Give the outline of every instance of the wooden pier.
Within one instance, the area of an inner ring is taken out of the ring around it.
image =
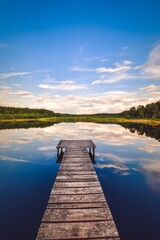
[[[98,240],[102,239],[111,240],[120,240],[119,235],[109,208],[104,195],[99,181],[93,166],[90,156],[94,159],[95,145],[91,140],[61,140],[57,147],[57,156],[62,156],[60,168],[51,193],[37,236],[36,240],[63,239],[67,240],[75,239],[82,240],[91,239]]]

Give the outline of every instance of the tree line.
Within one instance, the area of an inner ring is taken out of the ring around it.
[[[137,107],[131,107],[130,110],[124,111],[121,113],[121,117],[122,116],[126,118],[138,118],[155,119],[160,119],[160,101],[157,101],[157,102],[149,104],[145,105],[147,106],[140,105],[136,108]]]
[[[12,107],[8,107],[0,106],[0,118],[3,119],[11,119],[15,117],[18,118],[28,118],[33,119],[31,118],[47,117],[51,117],[55,116],[55,113],[53,111],[44,109],[32,109],[28,108]]]
[[[56,113],[50,110],[42,109],[21,108],[19,107],[8,107],[0,106],[0,119],[10,119],[19,118],[30,119],[47,118],[51,117],[74,118],[87,117],[91,118],[95,117],[100,118],[114,118],[118,117],[133,118],[146,119],[144,118],[151,119],[160,119],[160,101],[157,101],[157,102],[149,104],[145,105],[147,106],[140,105],[136,108],[137,107],[131,107],[130,110],[127,110],[120,113],[108,114],[109,113],[91,114],[83,114],[79,115],[73,114],[66,114]]]

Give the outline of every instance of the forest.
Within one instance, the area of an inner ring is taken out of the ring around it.
[[[22,118],[37,119],[41,117],[51,117],[55,116],[55,113],[52,111],[44,109],[34,109],[28,108],[12,107],[8,107],[0,106],[0,119],[13,119],[14,117],[17,118]]]
[[[147,106],[139,105],[136,109],[136,107],[129,108],[131,109],[127,111],[123,111],[120,115],[126,118],[134,118],[145,119],[143,118],[148,119],[160,119],[160,101],[157,101],[157,102],[149,104],[145,105]]]

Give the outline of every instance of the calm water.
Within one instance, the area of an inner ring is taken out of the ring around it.
[[[86,123],[63,123],[44,128],[19,129],[9,130],[1,130],[0,147],[0,240],[34,240],[54,181],[60,164],[56,162],[56,146],[60,139],[92,139],[97,146],[96,153],[96,162],[95,169],[98,175],[117,226],[122,240],[160,240],[160,142],[152,138],[139,135],[136,133],[131,133],[130,130],[118,125]]]

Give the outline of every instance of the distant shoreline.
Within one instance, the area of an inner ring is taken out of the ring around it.
[[[58,117],[40,118],[32,118],[34,119],[26,118],[22,119],[18,118],[10,119],[0,119],[0,123],[15,123],[28,122],[26,123],[35,122],[40,122],[57,123],[78,122],[83,122],[102,123],[140,123],[150,125],[160,125],[160,119],[138,119],[131,119],[119,117],[107,117],[81,116],[64,116],[66,117],[60,116],[62,117]]]

